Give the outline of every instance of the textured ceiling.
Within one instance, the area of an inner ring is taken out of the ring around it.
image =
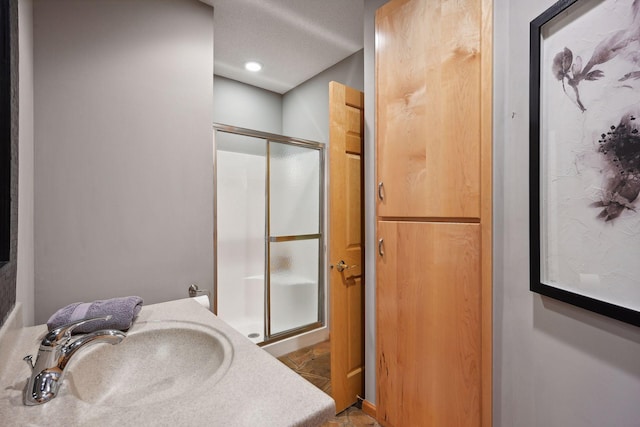
[[[279,93],[284,93],[336,63],[363,48],[363,14],[364,0],[200,0],[214,6],[214,73],[219,75]],[[250,60],[263,63],[263,70],[257,73],[244,70],[244,63]]]

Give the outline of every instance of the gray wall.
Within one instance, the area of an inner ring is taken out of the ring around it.
[[[376,188],[375,109],[375,11],[389,0],[366,0],[364,6],[364,81],[365,103],[365,198],[365,263],[365,366],[369,367],[365,372],[365,398],[370,402],[376,404],[376,356],[375,339],[376,327],[375,323],[376,303],[375,299],[376,279],[376,206]]]
[[[19,146],[18,135],[18,37],[17,0],[10,0],[10,21],[11,65],[11,162],[11,206],[10,229],[10,261],[0,269],[0,326],[4,323],[5,319],[14,307],[16,299],[16,266],[18,219],[18,150]]]
[[[108,33],[106,28],[74,9],[83,2],[58,1],[53,8],[47,0],[36,0],[36,59],[44,71],[36,71],[36,258],[38,322],[45,321],[49,311],[72,301],[139,292],[148,303],[183,295],[184,285],[194,279],[208,285],[212,277],[210,157],[212,45],[203,46],[212,38],[212,22],[196,3],[138,1],[124,12],[112,4],[108,12],[99,10],[105,2],[91,1],[102,22],[115,22],[123,41],[95,37]],[[554,1],[495,0],[494,147],[495,152],[494,407],[495,426],[637,426],[638,412],[635,396],[640,395],[640,334],[639,329],[539,296],[528,291],[528,138],[528,100],[525,86],[528,76],[528,23]],[[366,61],[366,132],[373,132],[370,59]],[[10,301],[15,279],[5,279],[6,268],[0,271],[0,305]],[[367,315],[367,364],[374,367],[373,319]],[[164,35],[181,41],[157,46],[145,37],[140,27],[150,30],[158,40]],[[375,369],[367,370],[366,398],[375,402]],[[189,57],[178,45],[193,36],[199,41]],[[372,253],[370,228],[373,215],[368,215],[367,250]],[[129,58],[137,47],[148,53],[143,59]],[[369,315],[374,312],[375,304],[369,291],[366,304]],[[174,13],[190,15],[186,30]],[[142,25],[122,28],[124,20],[142,20]],[[55,15],[55,20],[42,20],[45,8]],[[367,17],[373,7],[370,0],[365,3]],[[367,174],[367,188],[376,182]],[[89,34],[81,32],[84,27],[94,30]],[[80,129],[63,126],[71,122]],[[62,43],[65,36],[74,43]],[[2,305],[0,319],[6,314]],[[184,69],[175,69],[183,61]]]
[[[364,51],[360,50],[291,90],[283,95],[283,135],[327,143],[329,138],[329,95],[328,88],[329,82],[333,80],[362,91],[364,90],[364,77],[363,73]]]
[[[282,134],[282,95],[220,76],[215,75],[214,80],[214,98],[213,121],[217,123],[241,127],[266,132],[278,134]]]
[[[34,146],[33,65],[33,0],[19,0],[19,148],[18,213],[18,237],[16,287],[16,300],[22,304],[23,324],[27,326],[34,324],[34,175]]]
[[[322,142],[328,142],[329,125],[328,112],[328,83],[333,80],[337,81],[360,90],[364,90],[363,71],[364,51],[361,50],[343,60],[282,95],[216,75],[214,79],[214,122]]]
[[[35,178],[35,293],[36,322],[41,323],[59,307],[75,302],[138,294],[149,304],[186,296],[187,285],[194,282],[210,290],[213,281],[212,206],[213,20],[212,8],[196,0],[146,0],[124,1],[100,0],[36,0],[34,4]]]
[[[494,203],[494,409],[495,425],[508,427],[561,426],[635,426],[639,425],[640,367],[640,329],[529,292],[528,207],[528,126],[529,22],[553,4],[555,0],[532,1],[526,0],[495,0],[494,141],[495,168]]]

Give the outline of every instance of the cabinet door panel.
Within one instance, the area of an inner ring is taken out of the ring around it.
[[[479,426],[481,422],[481,344],[480,225],[469,223],[431,223],[378,221],[378,235],[383,241],[377,263],[377,418],[386,426]]]
[[[383,183],[383,200],[379,200],[378,215],[384,217],[427,217],[480,218],[480,48],[481,2],[477,0],[410,0],[390,2],[378,10],[376,21],[376,44],[378,180]]]

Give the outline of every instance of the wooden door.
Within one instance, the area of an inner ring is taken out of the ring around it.
[[[330,85],[329,202],[329,250],[330,314],[331,372],[332,394],[339,412],[356,402],[358,395],[362,396],[364,387],[364,324],[363,237],[363,155],[364,99],[363,93],[332,81]]]
[[[377,84],[377,138],[378,180],[381,184],[378,215],[388,217],[428,217],[480,218],[480,173],[478,160],[480,153],[480,54],[481,2],[477,0],[396,0],[388,3],[378,10],[376,18],[377,45],[376,52]]]
[[[378,221],[378,234],[383,240],[377,260],[378,287],[376,292],[377,308],[377,349],[378,358],[377,375],[377,418],[383,425],[400,427],[407,426],[479,426],[481,414],[481,298],[479,252],[480,244],[480,225],[471,223],[441,223]]]

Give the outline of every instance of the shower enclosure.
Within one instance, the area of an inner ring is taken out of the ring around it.
[[[215,254],[214,313],[256,343],[265,344],[320,327],[324,324],[324,181],[324,144],[229,126],[215,124],[214,128]]]

